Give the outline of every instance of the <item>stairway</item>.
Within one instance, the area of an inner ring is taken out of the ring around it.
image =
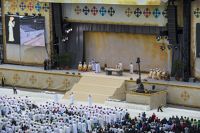
[[[103,103],[107,100],[110,99],[125,100],[125,81],[122,79],[116,79],[108,77],[87,76],[86,76],[83,76],[78,83],[73,86],[72,89],[65,94],[64,99],[69,99],[69,96],[72,91],[74,93],[75,101],[87,101],[88,95],[91,94],[93,102],[98,103]]]

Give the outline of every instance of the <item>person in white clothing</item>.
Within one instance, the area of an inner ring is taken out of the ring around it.
[[[132,69],[134,69],[133,64],[131,61],[130,66],[130,75],[131,73],[132,75],[134,70]]]
[[[73,91],[70,95],[70,106],[74,104],[74,96]]]
[[[9,33],[9,37],[8,41],[10,42],[14,42],[15,41],[14,36],[13,28],[15,27],[15,23],[14,18],[15,17],[11,16],[9,22],[8,21]]]
[[[88,104],[90,108],[92,105],[92,97],[89,93],[88,100]]]

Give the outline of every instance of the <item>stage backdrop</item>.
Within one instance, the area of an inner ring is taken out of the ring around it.
[[[36,0],[3,0],[4,5],[2,18],[3,16],[4,20],[4,33],[8,34],[4,38],[4,42],[5,50],[4,48],[5,62],[8,63],[24,64],[37,65],[42,65],[44,61],[45,58],[50,57],[51,53],[51,44],[50,46],[51,40],[51,34],[50,36],[51,30],[51,23],[50,19],[51,19],[50,13],[51,11],[49,3],[41,3]],[[15,35],[15,40],[17,41],[8,41],[9,38],[8,33],[6,30],[6,28],[8,32],[8,23],[7,25],[8,18],[5,17],[8,13],[16,15],[14,14],[18,13],[20,16],[24,16],[26,12],[29,16],[33,16],[34,13],[37,17],[40,12],[41,16],[45,19],[37,19],[37,23],[39,21],[45,21],[41,31],[41,27],[33,28],[30,29],[31,26],[26,21],[28,20],[24,19],[18,26],[17,23],[18,21],[15,20],[15,26],[20,27],[19,33]],[[36,41],[35,38],[30,39],[30,35],[32,36],[39,37],[40,41]],[[38,33],[44,32],[43,33],[41,37]],[[36,30],[35,30],[33,34],[33,29],[38,29]],[[21,37],[20,39],[20,35],[21,33]],[[25,40],[24,36],[26,36]],[[31,34],[28,33],[30,33],[31,30]],[[37,31],[37,36],[36,34]]]
[[[84,32],[85,40],[85,57],[88,63],[91,59],[95,59],[100,62],[101,66],[105,66],[103,65],[106,64],[110,67],[115,67],[117,63],[121,61],[122,62],[125,69],[129,69],[129,64],[132,62],[134,65],[134,69],[137,70],[138,68],[135,62],[136,62],[137,57],[141,57],[141,70],[144,71],[149,71],[150,68],[159,68],[162,70],[166,70],[170,71],[171,66],[170,65],[171,59],[169,55],[168,50],[163,50],[165,51],[160,50],[160,44],[157,43],[154,35],[143,35],[137,34],[119,33],[97,32]]]

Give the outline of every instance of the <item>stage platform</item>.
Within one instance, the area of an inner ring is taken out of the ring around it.
[[[13,85],[25,88],[34,88],[44,90],[62,91],[66,93],[63,99],[69,99],[69,92],[76,92],[77,94],[76,99],[82,101],[87,101],[87,95],[92,94],[94,98],[93,101],[102,103],[107,101],[109,99],[115,99],[125,101],[127,92],[129,92],[134,89],[135,89],[136,85],[136,80],[139,76],[136,74],[130,74],[124,71],[123,76],[111,75],[107,76],[105,72],[98,73],[92,72],[80,72],[80,76],[77,70],[48,70],[46,71],[41,67],[22,66],[18,65],[2,64],[4,65],[0,65],[0,75],[3,75],[5,77],[6,81],[5,80],[6,85],[13,86]],[[150,89],[152,85],[156,85],[156,89],[163,90],[167,92],[167,104],[174,104],[184,106],[196,107],[200,108],[200,104],[199,100],[200,94],[200,83],[190,83],[175,81],[163,81],[151,80],[147,78],[147,74],[142,74],[142,80],[145,80],[144,83],[145,88]],[[68,74],[65,73],[68,72]],[[132,80],[129,79],[132,78]]]

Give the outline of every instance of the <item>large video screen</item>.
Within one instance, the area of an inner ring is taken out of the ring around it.
[[[20,17],[20,43],[21,45],[32,46],[45,46],[45,18],[41,16],[24,16]]]
[[[45,47],[45,17],[43,16],[28,16],[10,15],[6,14],[5,16],[6,36],[6,58],[7,62],[16,63],[39,64],[43,64],[44,59],[46,58],[48,54],[47,51],[47,47]]]
[[[42,16],[22,16],[6,15],[6,28],[7,44],[16,44],[24,46],[45,46],[45,18]]]

